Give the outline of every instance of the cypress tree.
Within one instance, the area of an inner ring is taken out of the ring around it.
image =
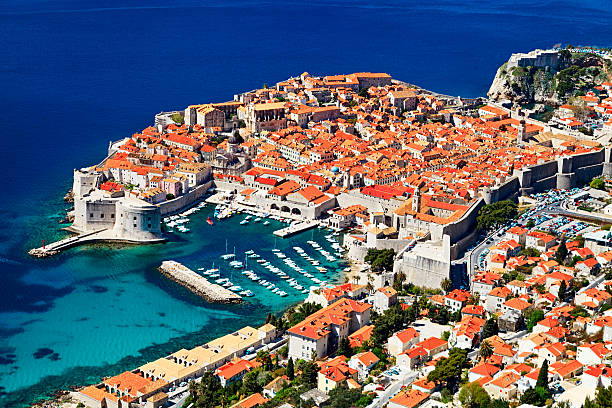
[[[290,357],[288,361],[287,367],[286,370],[286,374],[290,381],[292,381],[293,380],[295,375],[294,370],[294,363],[292,358]]]
[[[536,384],[536,388],[541,387],[548,390],[548,361],[546,360],[545,359],[540,369]]]

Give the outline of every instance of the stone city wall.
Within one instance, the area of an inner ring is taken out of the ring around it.
[[[187,206],[191,205],[204,196],[213,183],[211,180],[206,183],[196,187],[186,194],[183,195],[172,200],[166,201],[158,204],[162,216],[174,213],[182,210]]]

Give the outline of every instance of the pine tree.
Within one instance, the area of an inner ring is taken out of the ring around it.
[[[290,381],[292,381],[293,380],[295,376],[294,369],[294,363],[292,358],[290,357],[288,361],[287,367],[286,370],[286,374]]]

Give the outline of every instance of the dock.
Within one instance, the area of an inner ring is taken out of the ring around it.
[[[178,262],[171,260],[163,261],[161,265],[158,269],[163,275],[211,303],[239,303],[243,301],[241,296],[219,285],[210,282],[202,276]]]
[[[84,233],[77,232],[68,227],[63,230],[78,234],[38,248],[34,248],[28,251],[29,255],[38,258],[50,257],[59,253],[63,250],[71,248],[78,245],[98,243],[100,242],[134,244],[149,244],[165,242],[166,238],[161,238],[142,240],[119,239],[115,237],[112,229],[101,229]]]
[[[316,221],[302,221],[304,222],[294,223],[287,227],[274,231],[273,234],[280,237],[285,238],[290,236],[310,229],[318,226],[320,222]]]
[[[106,229],[102,229],[83,234],[69,237],[49,244],[42,247],[36,248],[31,249],[28,254],[34,257],[41,258],[51,256],[58,254],[61,250],[67,249],[80,244],[84,242],[93,240],[92,237],[100,233]]]

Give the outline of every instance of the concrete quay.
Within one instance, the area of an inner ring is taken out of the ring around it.
[[[273,234],[280,237],[284,238],[310,229],[318,226],[320,222],[316,221],[303,221],[303,222],[292,224],[290,226],[274,231]]]
[[[57,254],[63,250],[79,245],[103,242],[123,244],[152,244],[165,242],[166,238],[146,239],[143,240],[116,238],[112,230],[106,229],[102,229],[85,233],[81,233],[67,226],[64,230],[79,234],[78,235],[66,238],[49,244],[42,247],[31,249],[28,253],[32,256],[38,258],[50,257]]]
[[[210,303],[241,303],[242,297],[219,285],[211,283],[205,278],[178,262],[170,260],[168,261],[163,261],[161,265],[158,269],[164,276],[186,288],[195,294],[203,298]]]

